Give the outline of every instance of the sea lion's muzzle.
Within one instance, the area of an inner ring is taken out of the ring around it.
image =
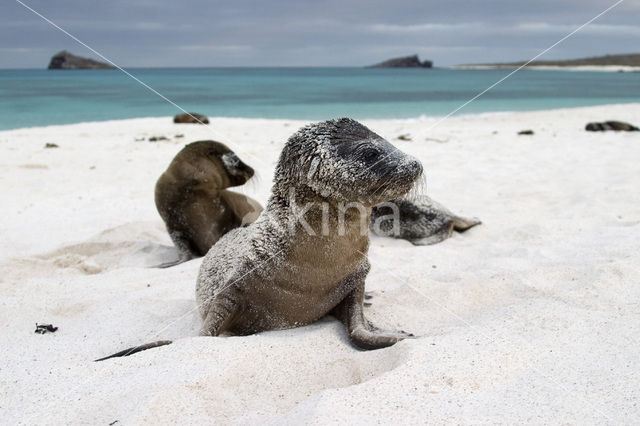
[[[221,159],[223,164],[229,176],[233,177],[234,184],[238,185],[243,184],[251,178],[255,174],[254,169],[245,163],[241,161],[237,155],[232,152],[222,154]]]

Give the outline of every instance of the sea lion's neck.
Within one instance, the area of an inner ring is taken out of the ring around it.
[[[368,233],[371,210],[370,206],[356,202],[350,202],[327,199],[308,189],[297,189],[293,191],[289,191],[286,195],[279,191],[274,191],[268,203],[267,210],[274,212],[281,228],[290,235],[297,245],[301,243],[314,245],[325,244],[332,240],[338,240],[355,244],[360,249],[366,250],[368,246]]]
[[[169,178],[175,186],[180,187],[180,190],[215,192],[220,191],[228,187],[229,183],[227,178],[226,171],[207,162],[190,161],[188,162],[179,163],[176,167],[170,168]]]
[[[193,174],[186,176],[170,176],[167,183],[173,187],[178,193],[190,192],[191,193],[196,192],[205,193],[211,197],[219,197],[222,191],[228,187],[224,185],[221,179],[213,177],[194,176]]]

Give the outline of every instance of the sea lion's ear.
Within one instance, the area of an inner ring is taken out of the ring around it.
[[[318,167],[320,163],[320,158],[316,157],[312,159],[312,161],[307,174],[307,179],[311,180],[313,178],[317,171]]]

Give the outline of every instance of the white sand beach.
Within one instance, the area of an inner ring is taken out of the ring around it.
[[[147,267],[173,258],[175,253],[153,201],[155,181],[185,143],[212,138],[226,143],[257,170],[257,179],[237,190],[266,203],[275,163],[285,141],[305,121],[213,118],[209,126],[172,124],[170,117],[101,122],[0,131],[0,217],[0,423],[11,424],[407,424],[634,424],[640,414],[640,132],[585,132],[588,121],[622,120],[639,125],[640,103],[547,111],[473,115],[450,118],[429,131],[436,119],[363,121],[374,131],[422,161],[426,172],[427,194],[460,215],[480,217],[484,224],[433,246],[415,247],[406,241],[372,237],[367,289],[376,295],[366,313],[377,326],[410,331],[418,337],[386,349],[360,352],[348,342],[343,326],[331,317],[307,327],[240,337],[200,337],[194,290],[201,258],[165,270]],[[162,339],[175,340],[171,345],[97,363],[95,359],[134,345]],[[56,333],[34,334],[35,322],[58,325]],[[168,140],[148,142],[149,136],[166,136]],[[524,129],[535,130],[533,136],[517,136]],[[408,133],[410,142],[395,139]]]

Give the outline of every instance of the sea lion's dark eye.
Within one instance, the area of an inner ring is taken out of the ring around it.
[[[216,156],[217,152],[214,150],[209,150],[207,153],[208,156],[212,157]]]
[[[364,151],[362,155],[364,160],[368,162],[377,159],[377,158],[379,154],[378,150],[371,148],[369,148]]]

